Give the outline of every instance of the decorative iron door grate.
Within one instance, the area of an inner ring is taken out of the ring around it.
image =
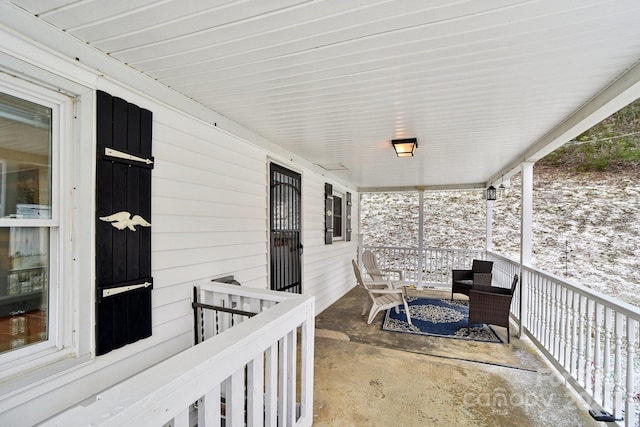
[[[270,250],[271,290],[284,291],[295,293],[301,293],[301,264],[302,246],[300,238],[301,218],[301,175],[276,164],[271,163],[270,168]]]

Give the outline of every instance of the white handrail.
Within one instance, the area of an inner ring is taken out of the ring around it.
[[[220,426],[224,411],[225,426],[245,425],[245,413],[249,425],[276,425],[311,426],[313,419],[313,375],[314,297],[253,290],[237,286],[214,283],[203,285],[205,292],[214,292],[220,295],[227,294],[231,297],[254,298],[264,310],[193,347],[144,371],[101,393],[90,403],[75,407],[45,422],[43,426],[118,426],[163,425],[170,422],[175,426],[188,425],[190,412],[197,412],[199,426]],[[298,350],[300,351],[300,367],[296,366]],[[256,304],[247,300],[247,305]]]

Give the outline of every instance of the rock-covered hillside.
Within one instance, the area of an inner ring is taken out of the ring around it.
[[[541,269],[621,299],[632,304],[640,306],[640,180],[640,173],[601,172],[569,173],[560,169],[534,166],[534,213],[533,264]],[[485,203],[483,191],[459,191],[455,192],[425,192],[425,246],[447,248],[485,248]],[[399,193],[367,193],[362,195],[361,216],[361,230],[366,245],[417,247],[418,231],[418,192]],[[499,195],[493,210],[494,251],[516,260],[519,258],[520,230],[520,211],[519,176],[515,176],[509,189]]]
[[[539,268],[640,307],[640,99],[631,104],[534,165],[534,185],[533,264]],[[485,203],[483,191],[451,191],[447,192],[425,192],[425,246],[447,248],[485,248]],[[418,247],[418,192],[401,193],[368,193],[362,195],[361,228],[365,244],[387,246]],[[519,256],[520,232],[520,180],[518,175],[511,180],[510,187],[498,197],[493,211],[494,248],[496,252],[517,260]]]

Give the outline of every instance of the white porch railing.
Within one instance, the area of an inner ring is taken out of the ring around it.
[[[469,269],[473,258],[494,260],[493,281],[494,286],[509,287],[514,274],[519,274],[520,281],[511,306],[512,317],[519,323],[521,333],[526,334],[562,376],[564,382],[570,384],[587,403],[595,409],[603,409],[614,415],[617,420],[627,426],[640,426],[640,385],[638,379],[640,368],[640,353],[636,350],[640,342],[640,309],[582,286],[572,284],[552,275],[530,267],[523,267],[518,263],[494,253],[476,250],[442,249],[428,248],[423,255],[423,283],[451,286],[451,269]],[[362,250],[371,250],[376,256],[381,268],[403,269],[408,282],[417,283],[418,249],[362,246]]]
[[[640,342],[640,309],[582,286],[570,284],[555,276],[529,267],[521,267],[518,263],[490,252],[487,258],[494,261],[494,270],[511,274],[521,269],[521,289],[512,305],[512,313],[521,325],[521,329],[537,346],[561,374],[590,405],[610,412],[627,426],[637,426],[640,422],[640,386],[637,375],[640,370],[640,357],[636,350]]]
[[[423,285],[440,286],[451,286],[451,270],[470,268],[473,259],[485,259],[485,251],[481,249],[470,250],[462,249],[424,248],[422,264],[423,267],[422,280]],[[405,281],[416,284],[418,280],[418,248],[400,247],[362,246],[362,251],[369,250],[375,254],[380,268],[400,270],[404,272]]]
[[[314,298],[300,295],[258,290],[213,282],[200,286],[200,302],[210,305],[227,307],[235,311],[243,311],[259,313],[253,317],[204,309],[198,331],[206,340],[182,352],[99,394],[93,402],[69,409],[43,424],[47,426],[140,426],[144,425],[165,426],[311,426],[313,418]]]

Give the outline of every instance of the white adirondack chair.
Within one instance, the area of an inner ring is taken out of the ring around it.
[[[381,269],[378,267],[376,257],[371,251],[367,250],[362,253],[362,261],[367,273],[372,279],[375,282],[388,281],[395,287],[402,286],[404,283],[404,275],[402,270],[392,269]],[[399,280],[392,280],[392,276],[394,277],[398,276]]]
[[[370,300],[372,304],[367,323],[371,324],[377,313],[383,310],[395,308],[397,314],[399,305],[404,306],[408,324],[412,324],[409,311],[409,308],[404,295],[404,288],[395,289],[391,287],[388,281],[378,282],[365,282],[362,277],[360,270],[355,260],[351,260],[358,285],[367,291]],[[368,301],[365,300],[362,314],[365,315],[368,305]]]

